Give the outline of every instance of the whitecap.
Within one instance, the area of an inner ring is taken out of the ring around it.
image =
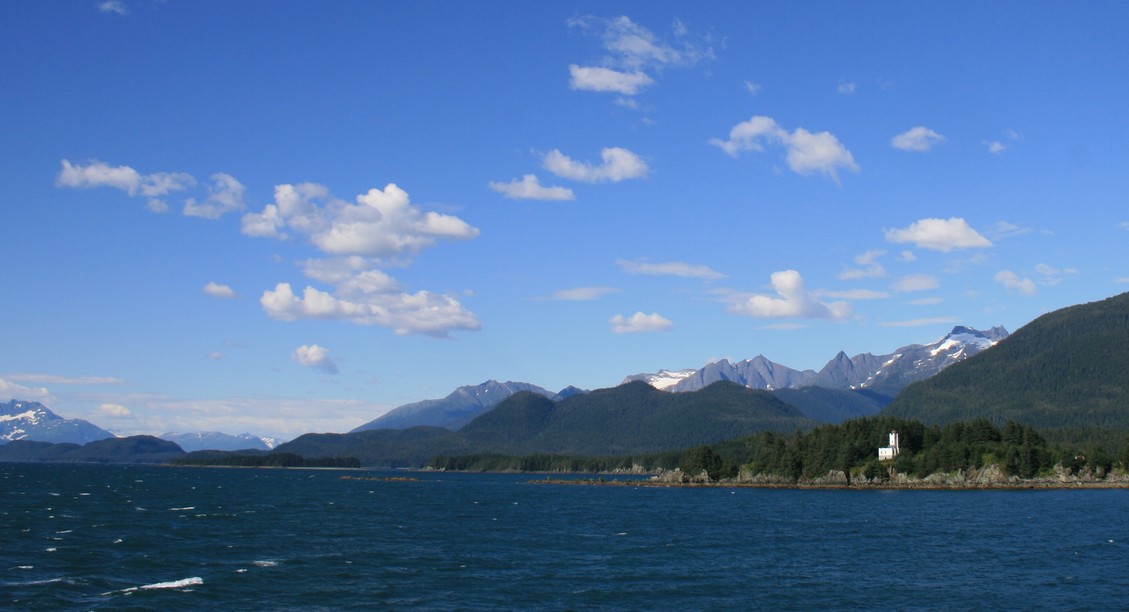
[[[169,511],[183,511],[194,510],[196,506],[186,506],[184,507],[175,507],[169,508]]]
[[[132,593],[141,590],[174,589],[180,589],[192,586],[203,585],[203,580],[199,577],[192,577],[174,581],[154,583],[125,589],[118,592],[125,593]]]
[[[252,565],[259,567],[275,567],[279,564],[277,561],[269,560],[257,560],[252,562]]]

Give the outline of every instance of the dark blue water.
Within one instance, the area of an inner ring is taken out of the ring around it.
[[[415,482],[341,479],[341,475],[389,476],[373,472],[0,464],[0,607],[32,609],[331,609],[354,608],[490,609],[746,609],[750,608],[1037,609],[1126,609],[1129,605],[1129,490],[1018,491],[877,491],[641,488],[528,484],[529,475],[401,474],[420,478]]]

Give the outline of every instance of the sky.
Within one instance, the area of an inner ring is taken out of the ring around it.
[[[120,434],[213,431],[291,438],[306,432],[345,432],[396,407],[492,379],[592,389],[618,385],[627,375],[763,356],[794,369],[818,369],[839,352],[884,354],[941,338],[955,325],[1016,330],[1043,313],[1129,291],[1129,6],[1123,2],[702,2],[340,2],[172,0],[5,1],[0,6],[0,399],[38,400],[64,417],[85,419]]]

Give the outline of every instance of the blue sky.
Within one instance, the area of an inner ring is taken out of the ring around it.
[[[2,187],[0,398],[39,399],[57,412],[127,434],[214,430],[289,438],[308,431],[346,431],[395,407],[490,379],[525,381],[551,389],[612,387],[630,374],[763,356],[791,367],[818,369],[838,352],[878,354],[939,338],[955,325],[1016,329],[1048,311],[1129,291],[1129,5],[1120,2],[872,3],[216,2],[206,0],[45,2],[0,2],[0,177]]]

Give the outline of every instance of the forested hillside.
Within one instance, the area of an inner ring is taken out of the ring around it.
[[[1095,427],[1129,429],[1129,333],[1129,292],[1101,301],[1062,309],[1037,318],[991,349],[944,370],[932,378],[909,386],[883,411],[883,415],[915,419],[928,423],[943,423],[964,419],[985,418],[999,425],[1009,419],[1039,428]]]

